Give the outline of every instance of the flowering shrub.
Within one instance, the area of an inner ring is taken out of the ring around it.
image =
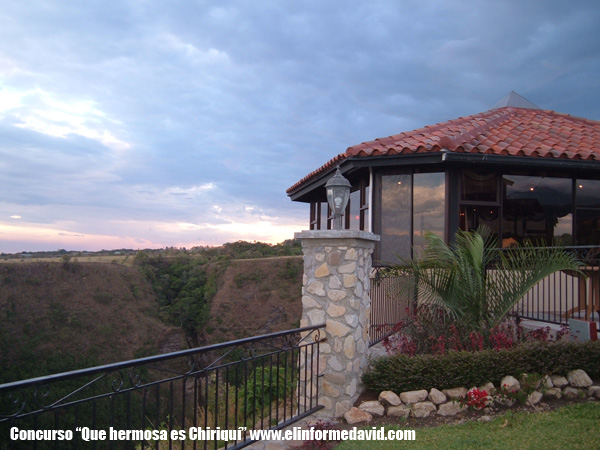
[[[406,318],[386,330],[391,332],[389,336],[383,339],[382,343],[388,354],[395,355],[401,354],[411,356],[423,354],[443,355],[450,351],[467,351],[474,352],[489,348],[500,350],[513,348],[517,344],[518,328],[510,322],[506,322],[495,327],[486,335],[478,331],[472,331],[465,329],[454,323],[441,313],[437,315],[432,315],[421,306],[413,311],[406,309]]]
[[[459,398],[459,402],[462,407],[467,407],[472,410],[480,410],[484,408],[486,404],[489,399],[488,392],[484,390],[480,390],[477,388],[473,388],[467,392],[466,396]]]
[[[550,327],[546,327],[533,330],[529,332],[525,335],[525,340],[528,341],[555,342],[559,341],[565,337],[569,337],[569,326],[562,324],[560,330],[556,332],[554,336],[552,336]]]
[[[484,333],[477,331],[469,331],[452,322],[441,313],[437,316],[425,313],[422,307],[412,311],[406,310],[406,319],[386,329],[392,333],[381,342],[389,355],[404,355],[413,356],[423,354],[444,355],[451,351],[465,351],[474,352],[486,349],[503,350],[511,349],[517,346],[519,342],[557,342],[569,336],[568,326],[562,325],[560,330],[552,334],[550,327],[536,329],[525,334],[522,328],[511,321],[506,321]]]
[[[501,350],[508,349],[512,348],[515,344],[515,335],[516,337],[515,327],[509,323],[505,323],[498,326],[491,330],[489,339],[492,347],[496,350]]]

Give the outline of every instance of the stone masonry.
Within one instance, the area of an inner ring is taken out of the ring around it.
[[[368,338],[370,307],[370,276],[374,244],[380,237],[368,232],[353,230],[328,230],[324,231],[304,231],[294,236],[302,241],[304,260],[304,274],[302,292],[303,313],[301,327],[326,323],[325,332],[321,332],[320,356],[312,358],[307,369],[313,374],[317,372],[322,375],[317,402],[325,407],[320,414],[329,417],[340,417],[351,408],[360,393],[361,376],[368,365]],[[306,386],[307,392],[316,392],[315,386]],[[299,389],[305,389],[301,381]]]

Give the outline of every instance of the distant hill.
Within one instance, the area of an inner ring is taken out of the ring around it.
[[[210,321],[205,330],[206,340],[211,343],[227,341],[299,327],[302,312],[301,293],[303,269],[303,260],[301,256],[291,256],[232,261],[222,278],[216,295],[212,301],[210,312]]]
[[[157,318],[155,297],[148,284],[137,269],[115,264],[81,263],[45,263],[34,262],[25,264],[0,264],[0,364],[2,380],[19,378],[79,368],[92,364],[104,364],[155,353],[158,349],[161,336],[168,332],[169,328]]]
[[[183,328],[165,319],[160,312],[155,289],[139,268],[121,264],[91,263],[66,258],[61,262],[5,262],[0,265],[0,382],[4,382],[125,360],[143,356],[180,350],[187,347],[189,343]],[[198,335],[198,342],[203,345],[297,327],[301,314],[302,258],[297,255],[246,260],[226,260],[217,274],[216,291],[209,304],[208,320]]]

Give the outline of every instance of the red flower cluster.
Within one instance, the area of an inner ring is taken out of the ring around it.
[[[459,400],[462,406],[466,406],[472,409],[478,410],[483,409],[486,405],[486,403],[489,399],[487,391],[483,390],[479,390],[478,388],[473,388],[467,392],[466,396]]]

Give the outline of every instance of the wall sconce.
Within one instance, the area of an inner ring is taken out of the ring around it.
[[[350,182],[344,177],[341,174],[339,166],[338,166],[335,174],[327,182],[325,186],[326,190],[328,204],[334,216],[333,223],[333,230],[342,230],[342,223],[341,218],[345,210],[348,203],[351,186]]]

